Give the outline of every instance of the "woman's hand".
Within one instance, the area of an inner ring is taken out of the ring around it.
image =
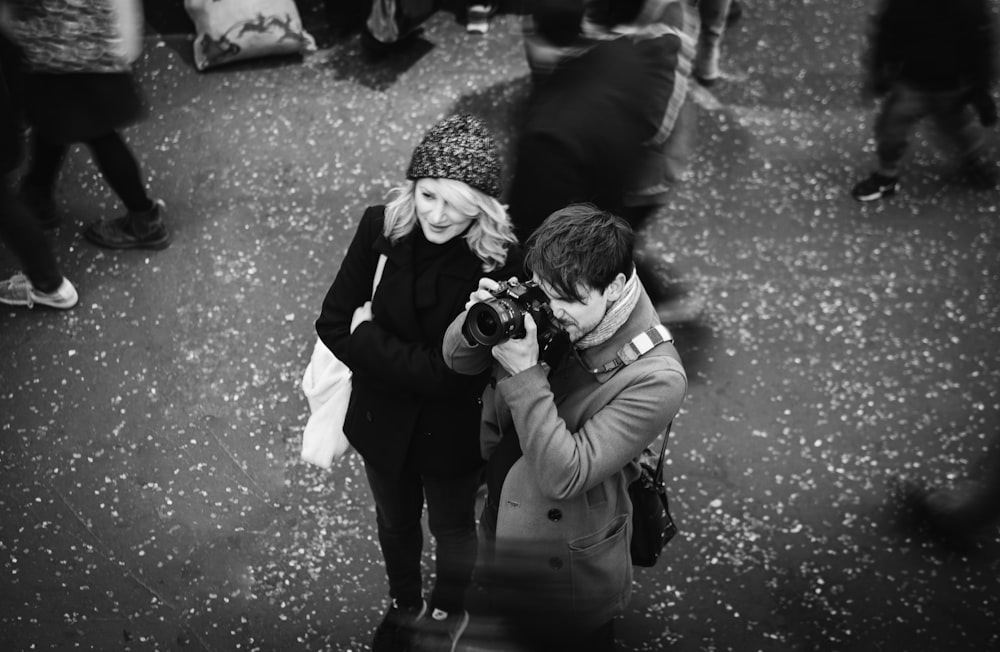
[[[371,301],[367,301],[356,309],[353,314],[350,329],[351,335],[361,323],[373,320]]]
[[[478,288],[470,294],[470,298],[465,305],[465,310],[468,310],[473,305],[490,299],[500,286],[500,282],[484,277],[479,280]],[[511,277],[507,283],[517,283],[516,277]]]
[[[526,313],[524,317],[525,337],[518,339],[509,339],[492,346],[492,356],[512,375],[528,369],[538,364],[539,350],[537,338],[537,327],[531,315]]]

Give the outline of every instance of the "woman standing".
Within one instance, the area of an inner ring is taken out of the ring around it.
[[[463,600],[476,558],[475,498],[483,462],[478,445],[482,391],[489,377],[485,374],[471,379],[451,371],[443,361],[441,349],[445,329],[460,312],[482,273],[507,279],[508,250],[516,243],[506,210],[500,202],[500,164],[497,144],[480,120],[464,114],[444,119],[427,133],[414,152],[406,175],[408,183],[394,190],[387,205],[367,208],[315,325],[319,336],[332,352],[353,370],[353,388],[343,430],[363,460],[376,507],[378,534],[388,576],[391,605],[374,635],[373,651],[400,649],[411,643],[418,649],[453,649],[469,621]],[[436,541],[436,579],[428,604],[423,600],[420,562],[423,547],[421,517],[426,499],[429,528]],[[387,258],[377,292],[371,301],[368,293],[381,254]]]

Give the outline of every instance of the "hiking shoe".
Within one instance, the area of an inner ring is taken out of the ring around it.
[[[422,600],[418,606],[401,606],[394,598],[389,609],[381,622],[375,631],[372,642],[372,652],[399,652],[403,650],[409,650],[418,622],[423,618],[427,610],[426,602]]]
[[[489,21],[491,10],[490,6],[479,4],[468,6],[467,15],[467,32],[474,34],[486,34],[489,29]]]
[[[20,200],[25,207],[33,216],[44,230],[50,230],[58,228],[61,224],[61,218],[58,213],[55,203],[51,196],[30,186],[22,186],[18,194]]]
[[[417,632],[412,645],[413,652],[455,652],[459,640],[468,626],[470,618],[467,611],[451,614],[435,608],[429,617],[420,621]]]
[[[22,273],[17,273],[9,279],[0,282],[0,303],[16,306],[26,306],[30,309],[36,304],[64,310],[74,307],[78,301],[78,294],[72,283],[64,277],[58,289],[51,292],[42,292],[34,288],[30,280]]]
[[[96,245],[112,249],[147,249],[160,250],[166,248],[170,242],[170,236],[163,222],[162,213],[166,205],[160,200],[156,200],[152,208],[142,212],[131,212],[121,217],[94,222],[84,230],[84,236]]]
[[[868,202],[894,195],[896,193],[898,184],[898,177],[890,177],[877,172],[874,172],[866,179],[855,185],[852,191],[852,195],[857,201]]]

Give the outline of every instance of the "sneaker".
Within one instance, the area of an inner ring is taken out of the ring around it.
[[[381,622],[375,631],[372,642],[372,652],[398,652],[402,650],[408,650],[417,626],[417,622],[423,618],[427,610],[426,602],[422,600],[419,606],[408,607],[400,605],[394,598],[389,609]]]
[[[161,217],[166,205],[160,200],[156,200],[150,210],[142,212],[131,212],[121,217],[94,222],[84,230],[84,236],[96,245],[112,249],[147,249],[160,250],[166,248],[170,242],[170,237]]]
[[[78,294],[72,283],[64,277],[61,284],[54,292],[41,292],[34,288],[29,279],[22,273],[17,273],[9,279],[0,282],[0,303],[16,306],[26,306],[30,308],[37,304],[59,309],[70,309],[78,303]]]
[[[467,14],[467,32],[474,34],[487,34],[489,27],[489,20],[491,12],[491,8],[486,5],[477,4],[468,7]]]
[[[58,213],[55,202],[52,197],[30,186],[22,186],[18,194],[20,200],[28,211],[32,214],[39,224],[45,230],[57,229],[61,224],[61,218]]]
[[[455,652],[459,640],[468,626],[470,618],[468,612],[464,610],[460,613],[450,614],[439,609],[434,609],[429,618],[424,619],[419,623],[417,633],[414,638],[412,648],[413,652]]]
[[[859,201],[866,202],[872,201],[893,195],[896,193],[898,185],[898,177],[893,177],[884,175],[878,172],[874,172],[866,179],[855,185],[852,191],[852,196]]]

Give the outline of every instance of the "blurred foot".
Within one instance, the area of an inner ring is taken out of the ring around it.
[[[166,208],[161,200],[156,200],[149,211],[132,212],[120,217],[93,223],[84,230],[84,236],[93,243],[99,246],[111,249],[145,249],[160,250],[166,248],[170,242],[170,237],[163,220],[162,213]]]
[[[428,652],[456,652],[459,640],[468,626],[470,619],[468,612],[464,611],[451,614],[435,608],[430,616],[421,620],[412,647],[413,651]]]
[[[492,10],[490,6],[482,4],[477,4],[468,7],[467,14],[467,32],[474,34],[487,34],[489,27],[489,21]]]
[[[400,604],[394,599],[382,621],[376,629],[372,643],[372,652],[393,652],[410,649],[412,641],[418,621],[424,619],[427,609],[426,602],[421,600],[419,604],[409,606]]]
[[[959,552],[967,552],[975,547],[976,532],[973,528],[963,527],[961,523],[950,518],[941,510],[942,502],[947,503],[949,498],[945,490],[927,488],[924,484],[900,477],[896,482],[895,492],[900,504],[902,523],[908,529],[928,536],[946,548]]]
[[[882,174],[878,172],[873,172],[869,177],[855,185],[852,191],[852,196],[857,200],[863,202],[868,202],[891,196],[895,194],[898,188],[898,177],[888,176]]]
[[[21,272],[4,281],[0,281],[0,302],[7,305],[32,307],[37,304],[64,310],[74,307],[78,301],[78,294],[72,283],[64,277],[58,289],[51,292],[42,292],[34,288],[30,280]]]

